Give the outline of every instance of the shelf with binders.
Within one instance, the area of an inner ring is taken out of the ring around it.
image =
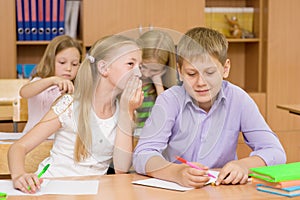
[[[18,28],[18,5],[24,5],[28,4],[30,15],[29,13],[30,21],[29,25],[33,25],[33,10],[43,10],[44,14],[37,12],[36,15],[37,20],[43,19],[42,23],[36,25],[45,31],[41,36],[40,33],[44,31],[38,31],[38,37],[33,37],[32,33],[29,38],[22,37],[21,41],[17,31],[17,33],[15,42],[16,46],[16,64],[24,65],[25,64],[38,64],[51,40],[56,36],[65,34],[77,39],[79,43],[83,46],[82,35],[79,21],[80,15],[79,8],[80,10],[81,1],[69,0],[16,0],[15,5],[16,19],[16,28]],[[50,35],[46,36],[46,25],[50,27],[51,32]],[[57,27],[57,34],[52,34],[53,27]],[[50,16],[47,20],[47,11]],[[62,32],[60,27],[64,27]],[[53,17],[55,13],[56,17]]]
[[[48,41],[52,40],[56,36],[65,34],[69,35],[74,38],[77,38],[81,1],[77,0],[15,0],[16,26],[16,37],[17,41]]]
[[[35,46],[42,45],[48,45],[50,41],[43,40],[45,41],[16,41],[16,45],[20,46],[25,45],[37,45]],[[82,44],[82,40],[78,40],[79,43]]]

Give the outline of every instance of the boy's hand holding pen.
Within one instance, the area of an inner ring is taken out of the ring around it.
[[[206,170],[204,169],[199,167],[190,162],[189,162],[182,158],[178,156],[176,156],[176,159],[181,162],[186,164],[193,168],[201,170]],[[216,178],[215,176],[209,173],[207,174],[209,177]]]

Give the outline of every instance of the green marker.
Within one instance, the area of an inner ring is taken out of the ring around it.
[[[50,165],[51,164],[47,164],[43,169],[38,175],[38,178],[42,178],[40,177],[46,172]]]
[[[0,198],[7,197],[7,194],[2,192],[0,192]]]
[[[2,192],[0,192],[0,200],[6,200],[7,194]]]
[[[0,197],[6,197],[8,195],[6,193],[0,192]]]
[[[46,172],[50,165],[51,164],[47,164],[39,174],[38,173],[38,178],[42,178],[40,177]],[[32,187],[28,186],[28,190],[32,189],[30,188]]]

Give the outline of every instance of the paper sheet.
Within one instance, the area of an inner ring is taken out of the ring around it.
[[[47,194],[52,194],[73,195],[91,195],[96,194],[98,193],[98,189],[99,181],[97,180],[83,180],[85,181],[78,180],[74,181],[66,180],[52,180],[44,179],[41,189],[34,194],[27,194],[13,188],[13,184],[11,180],[0,180],[0,192],[4,192],[5,193],[9,196],[15,196],[26,195],[37,196]]]
[[[190,190],[195,188],[184,187],[176,183],[159,179],[153,178],[149,178],[149,179],[134,181],[131,183],[141,185],[154,187],[166,189],[180,191],[185,191]],[[208,170],[208,174],[209,173],[215,176],[216,178],[209,177],[211,178],[210,179],[206,184],[206,185],[211,183],[215,182],[217,178],[219,174],[219,172],[217,171]]]

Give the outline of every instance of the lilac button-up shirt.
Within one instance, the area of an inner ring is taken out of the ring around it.
[[[192,99],[186,91],[183,86],[174,86],[163,93],[159,95],[153,108],[151,114],[142,130],[139,141],[134,153],[133,162],[134,168],[138,173],[145,174],[145,167],[148,160],[153,156],[160,156],[171,162],[177,162],[175,156],[180,156],[191,162],[199,162],[211,168],[221,168],[228,162],[237,159],[236,151],[239,133],[242,132],[246,143],[252,150],[250,156],[256,155],[260,157],[265,161],[267,165],[281,164],[286,162],[286,157],[285,152],[277,137],[268,126],[255,103],[249,95],[240,88],[226,81],[223,81],[222,87],[215,102],[208,113],[194,104]]]

